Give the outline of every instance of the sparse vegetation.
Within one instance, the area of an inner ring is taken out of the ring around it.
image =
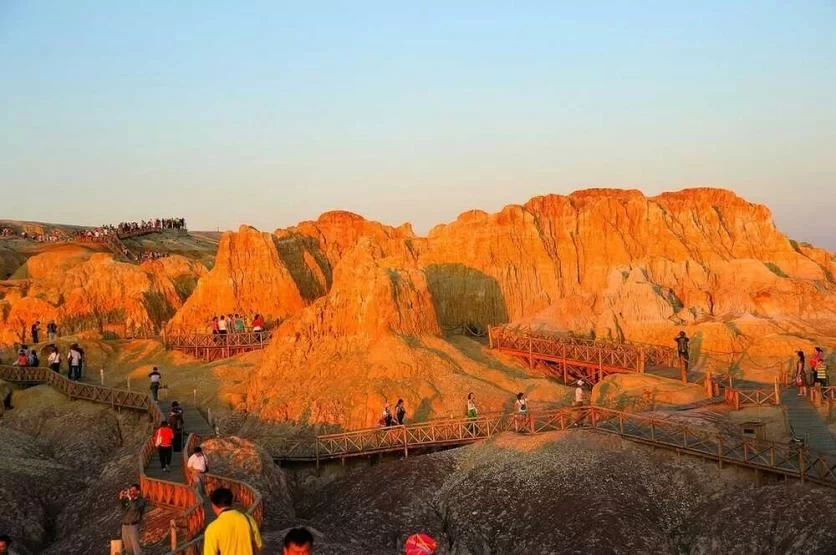
[[[194,275],[188,274],[184,274],[174,278],[173,283],[178,296],[183,303],[191,296],[197,285],[197,279]]]
[[[671,288],[666,288],[658,284],[653,284],[652,286],[655,293],[667,301],[670,305],[674,313],[677,314],[684,309],[684,304]]]
[[[166,298],[161,294],[157,292],[145,292],[143,295],[143,303],[150,319],[154,324],[157,329],[161,329],[168,320],[173,316],[175,311]]]
[[[792,247],[795,251],[800,253],[801,252],[800,247],[798,242],[794,240],[790,240],[790,243]]]
[[[764,262],[765,266],[774,274],[779,277],[783,278],[787,278],[788,276],[777,264],[770,262]]]

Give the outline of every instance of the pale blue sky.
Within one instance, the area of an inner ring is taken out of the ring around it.
[[[160,215],[184,215],[195,229],[230,228],[246,222],[268,230],[313,218],[327,209],[346,209],[393,224],[412,221],[419,233],[472,207],[492,211],[538,194],[598,186],[638,188],[650,194],[698,185],[720,185],[772,208],[779,226],[792,237],[836,248],[836,5],[833,1],[765,2],[371,2],[170,2],[0,0],[0,217],[91,224]]]

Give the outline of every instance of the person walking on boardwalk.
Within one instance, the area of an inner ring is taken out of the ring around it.
[[[81,375],[82,353],[78,344],[74,343],[71,347],[68,354],[69,373],[68,378],[76,381],[80,380]]]
[[[237,312],[234,316],[234,329],[236,333],[243,333],[245,330],[245,324],[244,320]]]
[[[584,392],[583,387],[584,383],[581,379],[576,382],[577,388],[576,386],[575,393],[574,402],[573,406],[579,407],[584,405]]]
[[[404,425],[405,414],[406,412],[404,401],[403,399],[398,399],[395,408],[395,417],[397,421],[397,425],[401,426]]]
[[[142,497],[140,491],[140,485],[134,484],[127,489],[120,492],[119,499],[122,511],[121,526],[121,536],[124,550],[128,553],[135,555],[141,555],[139,526],[142,521],[146,507],[146,502]]]
[[[392,426],[394,421],[390,407],[388,402],[385,402],[381,418],[379,422],[382,427],[387,427]]]
[[[21,348],[18,352],[17,360],[16,361],[16,365],[20,367],[25,367],[29,366],[29,358],[27,353],[25,349]]]
[[[165,473],[169,471],[172,458],[172,451],[174,435],[173,431],[167,422],[163,421],[155,434],[154,443],[158,450],[158,455],[162,469]]]
[[[674,340],[676,343],[677,352],[680,365],[683,372],[687,372],[689,363],[689,339],[684,331],[680,331],[679,335]]]
[[[807,388],[806,369],[805,356],[803,351],[799,350],[797,353],[797,357],[794,379],[794,381],[799,390],[798,396],[807,396]]]
[[[40,361],[36,351],[33,347],[29,352],[28,357],[28,365],[31,367],[37,367],[40,365]]]
[[[187,462],[187,469],[191,476],[190,483],[195,484],[198,490],[202,492],[203,490],[203,479],[204,475],[208,470],[208,463],[201,447],[197,445]]]
[[[218,326],[219,334],[225,336],[228,332],[227,322],[226,317],[225,315],[221,315],[218,321]]]
[[[227,488],[217,488],[210,495],[212,510],[217,518],[205,529],[204,538],[203,555],[256,555],[263,547],[263,542],[256,522],[251,516],[232,508],[234,500],[233,492]]]
[[[56,373],[60,373],[61,356],[59,351],[54,345],[50,345],[50,352],[47,359],[49,368]]]
[[[471,392],[467,395],[467,407],[466,411],[467,417],[472,418],[476,418],[478,414],[476,403],[475,395]]]
[[[254,332],[259,333],[263,331],[265,324],[264,318],[260,314],[256,314],[252,322],[252,327]]]
[[[37,321],[32,324],[31,329],[32,342],[35,344],[39,343],[40,321]]]
[[[515,426],[518,431],[525,431],[530,429],[530,423],[528,409],[528,402],[525,393],[521,392],[517,394],[515,402]]]
[[[184,426],[184,411],[177,401],[173,401],[168,416],[168,421],[170,426],[174,432],[174,450],[178,452],[182,450],[182,445]]]
[[[50,320],[47,325],[48,340],[52,343],[56,342],[57,336],[57,326],[54,320]]]
[[[815,371],[815,381],[820,384],[822,389],[826,388],[828,385],[827,362],[821,347],[816,347],[816,352],[813,360],[815,364],[811,364]]]
[[[159,390],[161,383],[161,375],[157,369],[156,365],[148,375],[150,382],[150,388],[154,402],[158,402],[159,398]]]
[[[302,527],[294,528],[287,532],[284,538],[282,555],[310,555],[312,552],[314,540],[313,536],[310,531]]]

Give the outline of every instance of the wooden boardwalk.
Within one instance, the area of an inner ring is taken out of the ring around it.
[[[781,392],[781,401],[785,409],[788,423],[794,437],[805,440],[806,444],[810,449],[824,453],[836,455],[836,440],[819,413],[810,402],[807,396],[799,396],[795,388],[787,388]]]
[[[188,482],[184,470],[186,459],[183,452],[174,454],[170,472],[163,472],[159,462],[153,434],[150,434],[138,453],[138,479],[143,496],[153,509],[144,536],[147,541],[158,541],[163,535],[171,533],[177,547],[170,552],[177,555],[200,555],[202,543],[202,533],[206,524],[213,516],[202,492]],[[88,401],[147,413],[155,429],[167,414],[170,404],[166,403],[160,408],[147,393],[133,392],[87,383],[70,381],[65,377],[44,367],[0,366],[0,379],[23,386],[48,384],[72,399]],[[225,486],[232,490],[237,503],[249,513],[260,526],[263,519],[263,501],[260,493],[247,483],[228,477],[207,473],[204,478],[206,491]],[[186,453],[214,433],[196,408],[185,406],[184,420],[188,434],[186,441]],[[171,531],[170,523],[174,514],[177,526]],[[206,436],[194,432],[206,432]]]
[[[727,464],[816,483],[836,488],[836,455],[789,443],[780,443],[710,430],[661,417],[633,414],[597,407],[574,407],[532,414],[526,422],[507,414],[450,420],[444,419],[403,426],[370,429],[319,436],[312,441],[290,444],[272,454],[278,462],[319,462],[385,453],[401,453],[407,457],[410,449],[444,446],[458,446],[480,441],[511,430],[528,433],[585,429],[616,435],[625,439],[715,461],[721,466]]]
[[[225,334],[217,334],[182,331],[163,334],[163,342],[166,350],[176,350],[211,362],[215,360],[231,357],[240,354],[264,349],[271,343],[273,333],[272,329],[259,332],[236,332]]]

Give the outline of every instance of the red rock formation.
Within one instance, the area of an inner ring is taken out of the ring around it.
[[[41,320],[42,338],[46,338],[46,323],[54,318],[63,334],[84,330],[109,331],[121,336],[156,332],[182,304],[182,295],[178,293],[176,281],[184,276],[195,281],[206,269],[201,265],[176,256],[141,266],[116,261],[111,254],[91,254],[81,249],[61,247],[29,258],[22,269],[28,279],[15,286],[9,286],[1,302],[3,306],[0,322],[0,340],[7,342],[30,340],[28,328],[35,320]]]

